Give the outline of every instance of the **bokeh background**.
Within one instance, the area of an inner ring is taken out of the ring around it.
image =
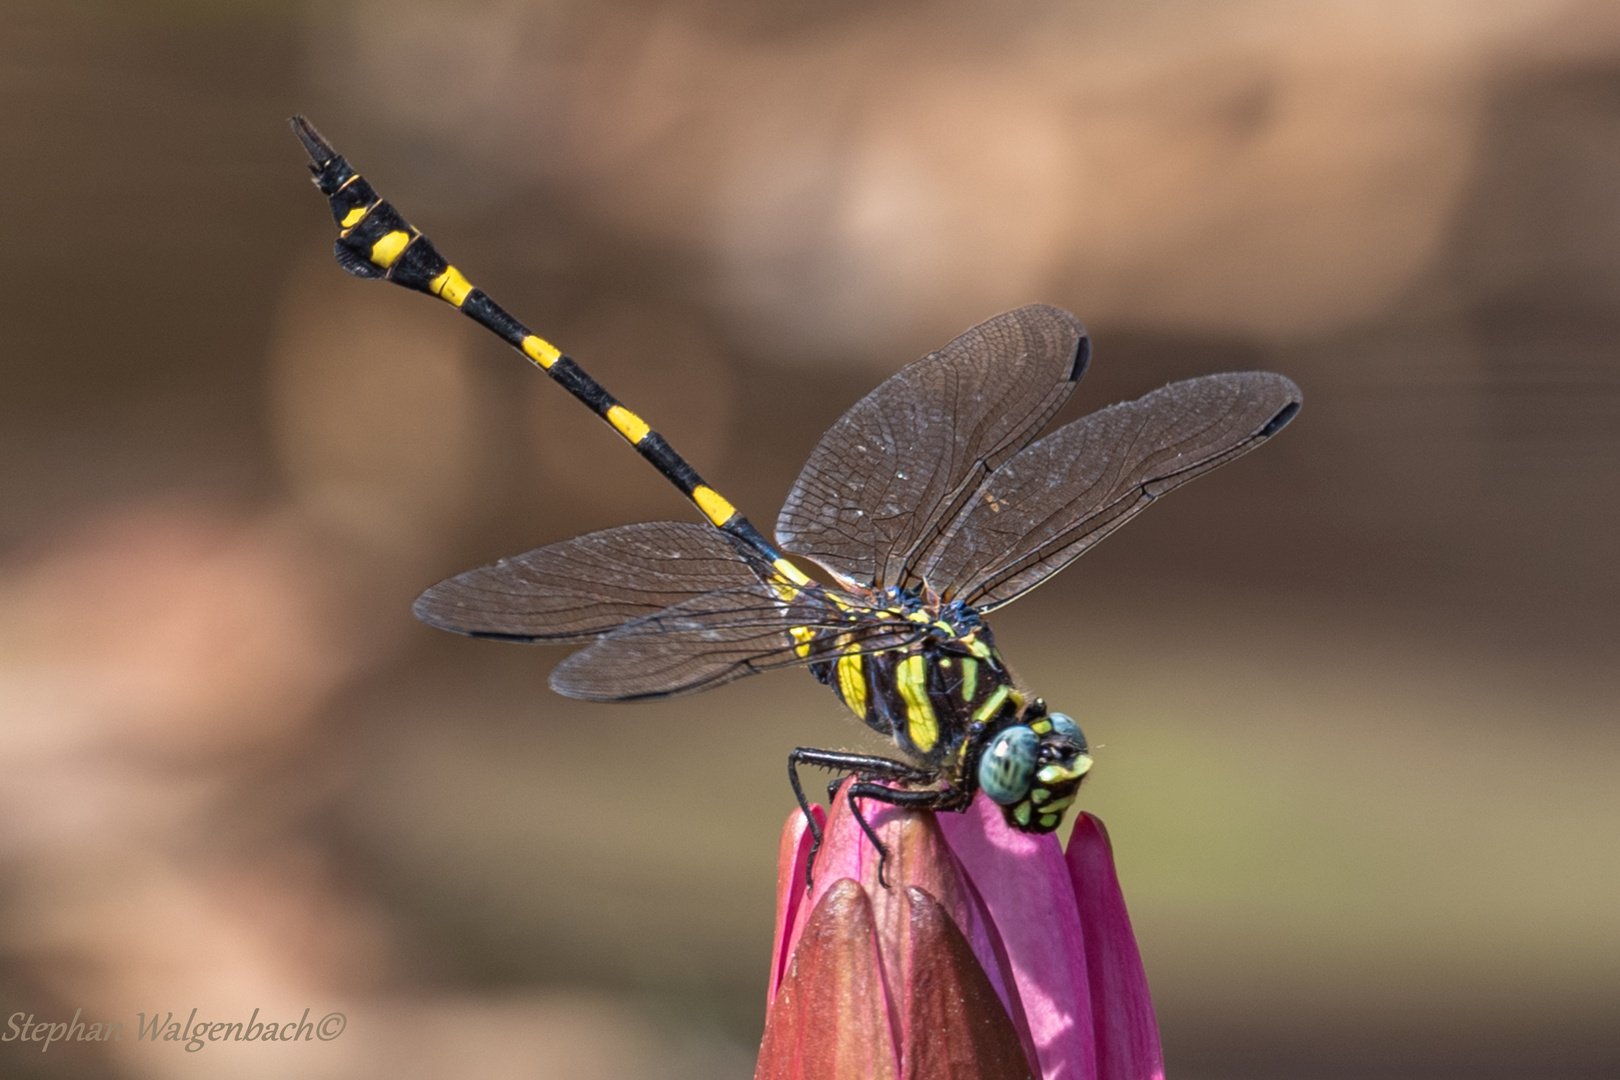
[[[331,224],[284,119],[301,110],[484,287],[643,412],[754,520],[767,525],[820,431],[882,377],[992,313],[1038,299],[1072,308],[1092,329],[1096,360],[1072,413],[1207,371],[1266,366],[1297,379],[1308,402],[1297,424],[1265,450],[1183,491],[996,620],[1000,643],[1018,671],[1103,747],[1083,802],[1110,824],[1176,1078],[1555,1078],[1620,1076],[1620,496],[1620,7],[1600,0],[902,0],[466,0],[2,0],[0,31],[0,1002],[7,1013],[126,1021],[155,1009],[230,1019],[347,1013],[339,1040],[300,1046],[0,1045],[5,1077],[746,1078],[762,1022],[777,833],[791,805],[782,763],[792,745],[870,746],[825,688],[787,671],[666,704],[588,707],[549,694],[545,676],[562,652],[458,639],[413,623],[409,601],[439,577],[592,528],[693,513],[577,404],[439,304],[344,276],[330,261]]]

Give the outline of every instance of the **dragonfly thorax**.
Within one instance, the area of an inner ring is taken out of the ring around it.
[[[1024,696],[1017,692],[986,627],[982,626],[965,636],[948,636],[943,625],[935,624],[934,631],[903,647],[865,652],[853,646],[835,659],[818,663],[811,668],[865,724],[893,740],[911,759],[934,767],[952,757],[976,722],[981,728],[1020,707]]]
[[[867,726],[892,739],[909,758],[932,769],[944,768],[948,782],[958,762],[965,763],[964,750],[974,736],[1010,723],[1023,711],[1027,698],[1016,687],[995,646],[989,627],[968,609],[938,611],[921,606],[906,616],[927,626],[930,632],[904,647],[864,652],[852,646],[835,660],[819,662],[811,668]]]
[[[1043,701],[1018,690],[995,645],[990,628],[971,608],[957,604],[941,606],[899,600],[887,610],[928,627],[929,632],[907,646],[864,652],[852,645],[834,660],[817,661],[810,667],[866,725],[888,738],[919,767],[936,776],[943,787],[969,794],[981,789],[1002,807],[1009,823],[1023,831],[1044,832],[1056,829],[1092,762],[1079,727],[1063,713],[1048,713]]]

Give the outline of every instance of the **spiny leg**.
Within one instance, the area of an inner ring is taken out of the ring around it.
[[[814,860],[823,839],[823,830],[811,811],[811,805],[804,793],[797,771],[797,767],[800,761],[815,751],[804,748],[797,748],[789,754],[788,765],[790,784],[812,837],[812,841],[808,866],[813,867]],[[809,873],[807,868],[807,886]]]
[[[971,793],[956,789],[929,789],[919,790],[897,789],[859,779],[849,787],[847,798],[852,812],[858,823],[880,855],[878,878],[880,885],[889,889],[885,874],[888,850],[860,811],[856,799],[868,798],[905,809],[944,811],[956,811],[965,809],[972,799]]]
[[[812,882],[814,863],[824,838],[822,829],[811,812],[811,804],[805,795],[797,771],[799,764],[818,767],[854,775],[858,778],[880,778],[914,782],[930,779],[930,774],[905,763],[877,756],[799,747],[790,752],[788,763],[790,783],[812,836],[812,843],[807,864],[807,889]],[[829,787],[829,799],[833,798],[843,778],[838,778]],[[856,817],[870,838],[872,831],[856,810]],[[874,784],[884,791],[892,790]]]

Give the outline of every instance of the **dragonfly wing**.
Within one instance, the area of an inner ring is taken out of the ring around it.
[[[1298,386],[1283,376],[1264,372],[1219,374],[1170,384],[1134,401],[1111,406],[1064,426],[1011,458],[974,494],[972,505],[951,524],[918,571],[940,595],[989,610],[1007,603],[1055,573],[1163,493],[1253,449],[1291,420],[1303,401]]]
[[[852,647],[864,651],[903,647],[925,633],[918,625],[862,609],[839,607],[806,591],[793,601],[783,601],[774,587],[758,584],[749,587],[728,589],[697,597],[621,627],[561,662],[550,677],[553,689],[565,696],[594,701],[648,700],[699,691],[761,671],[830,659]]]
[[[757,585],[761,579],[723,533],[706,525],[675,522],[653,522],[624,526],[585,535],[502,560],[493,565],[459,574],[425,591],[412,609],[418,618],[434,626],[461,633],[523,641],[588,641],[629,622],[718,589]]]
[[[1068,397],[1085,368],[1090,353],[1084,330],[1072,314],[1039,304],[998,316],[959,336],[946,347],[901,370],[852,407],[821,439],[787,498],[775,530],[784,549],[810,557],[846,579],[870,586],[904,585],[913,554],[928,545],[989,472],[1027,445]]]

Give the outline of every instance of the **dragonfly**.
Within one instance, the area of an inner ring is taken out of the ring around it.
[[[1037,587],[1168,491],[1248,452],[1282,430],[1302,407],[1300,388],[1283,375],[1252,370],[1183,380],[1045,431],[1089,366],[1091,341],[1076,317],[1054,306],[1032,305],[994,317],[895,374],[850,408],[821,438],[786,499],[770,541],[652,428],[559,349],[521,324],[455,268],[301,116],[291,121],[340,231],[333,250],[344,271],[433,295],[499,336],[605,421],[695,505],[705,522],[645,522],[593,532],[456,575],[421,594],[412,610],[421,621],[452,632],[507,641],[584,645],[556,666],[549,683],[561,695],[597,702],[647,701],[696,692],[777,667],[805,667],[862,721],[894,744],[895,757],[799,746],[788,755],[789,781],[812,834],[811,862],[823,836],[798,774],[801,766],[832,770],[857,821],[880,853],[880,881],[888,852],[859,807],[862,799],[914,810],[965,811],[980,792],[999,806],[1012,828],[1037,834],[1057,830],[1094,761],[1080,726],[1014,677],[997,648],[986,616]],[[825,581],[808,576],[789,555],[821,568]]]

